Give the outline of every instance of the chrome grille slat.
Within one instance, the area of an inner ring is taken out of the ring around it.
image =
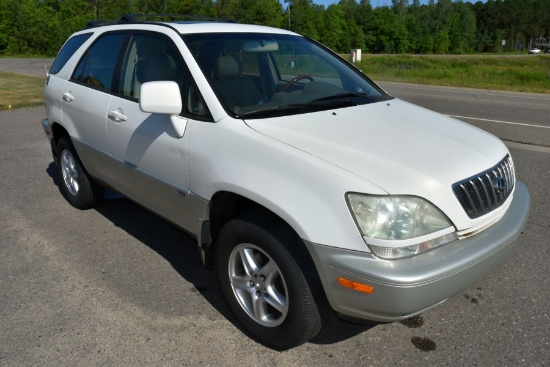
[[[497,200],[497,194],[494,188],[491,184],[492,179],[491,174],[490,172],[485,175],[486,179],[486,184],[491,190],[491,198],[492,200],[491,205],[495,205],[495,204]]]
[[[508,165],[505,167],[509,178],[511,179],[509,180],[514,180],[513,167],[512,165]],[[508,187],[508,190],[507,197],[511,191],[511,189],[512,188]]]
[[[473,207],[475,207],[475,204],[470,194],[470,191],[466,185],[466,184],[461,185],[461,186],[463,189],[463,193],[464,195],[467,199],[469,204]]]
[[[507,155],[502,161],[492,168],[477,175],[456,183],[453,186],[453,191],[467,214],[471,219],[479,217],[499,207],[504,203],[511,193],[515,184],[515,174],[512,159]]]
[[[477,186],[481,187],[484,200],[483,201],[483,210],[486,210],[491,207],[491,200],[485,184],[483,181],[482,175],[475,180],[479,182],[479,185]]]

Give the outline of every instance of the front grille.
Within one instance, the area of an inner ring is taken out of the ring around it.
[[[454,193],[469,217],[473,219],[481,216],[501,206],[509,196],[513,190],[515,183],[515,174],[512,160],[508,154],[502,161],[492,168],[475,176],[454,184],[453,189]]]

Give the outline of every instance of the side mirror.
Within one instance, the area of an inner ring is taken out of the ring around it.
[[[174,115],[179,115],[182,110],[182,104],[180,90],[178,84],[172,81],[155,81],[153,82],[148,82],[141,85],[140,94],[140,109],[144,112]]]
[[[178,84],[172,81],[156,81],[152,82],[148,82],[141,85],[140,94],[140,109],[144,112],[169,115],[173,130],[177,138],[183,137],[186,127],[187,121],[188,120],[179,116],[182,110],[182,104],[180,90]]]

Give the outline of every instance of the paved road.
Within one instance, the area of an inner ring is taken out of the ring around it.
[[[20,74],[35,76],[45,77],[46,73],[46,65],[49,70],[53,62],[53,58],[0,58],[0,71],[7,71]]]
[[[439,306],[412,320],[370,327],[347,323],[333,319],[324,332],[311,342],[288,352],[275,352],[251,341],[233,324],[216,285],[214,273],[201,267],[195,242],[176,229],[124,199],[113,198],[105,201],[95,210],[79,211],[67,204],[59,193],[47,144],[38,123],[44,116],[43,108],[0,111],[0,193],[0,366],[95,366],[100,365],[187,366],[337,366],[550,366],[550,245],[550,196],[547,189],[550,179],[550,149],[533,143],[541,128],[523,126],[526,141],[521,144],[509,143],[519,178],[529,186],[533,202],[530,218],[521,239],[519,251],[508,263],[486,279]],[[386,86],[394,95],[406,91],[407,86]],[[506,130],[503,124],[496,124],[497,135]],[[509,115],[508,122],[516,122],[515,117]],[[476,111],[465,107],[464,112]]]

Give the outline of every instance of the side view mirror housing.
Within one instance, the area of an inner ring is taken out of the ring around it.
[[[170,120],[175,134],[177,138],[183,137],[186,128],[187,120],[179,116],[182,110],[182,103],[180,91],[178,84],[172,81],[154,81],[142,84],[140,91],[140,99],[139,103],[141,111],[150,113],[170,115]]]
[[[141,85],[140,94],[140,109],[144,112],[173,115],[173,114],[180,115],[182,108],[182,104],[180,90],[178,84],[172,81],[156,81],[152,82],[148,82]]]

